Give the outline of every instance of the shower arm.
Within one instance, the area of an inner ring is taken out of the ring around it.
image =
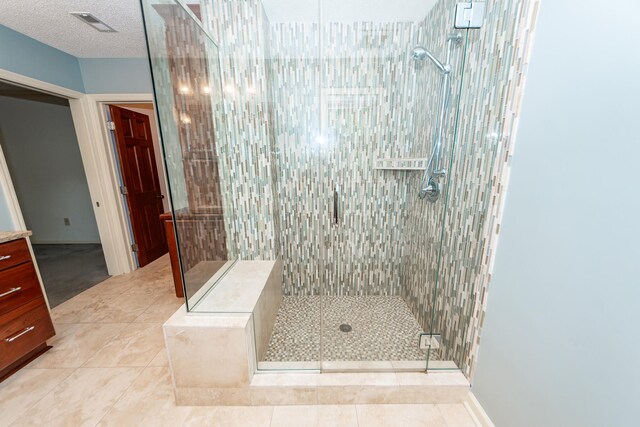
[[[450,71],[449,61],[447,61],[447,65],[443,64],[432,54],[427,50],[425,50],[424,53],[435,65],[443,74],[447,74],[451,72]]]

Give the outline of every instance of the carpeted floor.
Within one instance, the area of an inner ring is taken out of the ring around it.
[[[52,308],[93,286],[109,278],[101,244],[33,244],[33,248],[50,304]]]

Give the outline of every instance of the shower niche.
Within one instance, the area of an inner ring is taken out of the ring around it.
[[[393,372],[446,372],[469,379],[473,374],[486,294],[514,128],[538,1],[498,0],[487,3],[482,29],[454,29],[455,1],[399,2],[316,0],[304,4],[271,0],[222,1],[141,0],[185,289],[185,306],[164,326],[177,388],[182,387],[174,367],[185,363],[188,388],[205,380],[201,369],[210,369],[211,381],[227,388],[250,384],[257,373],[299,371],[318,373],[362,371]],[[204,353],[196,357],[184,342],[203,342]],[[429,185],[437,185],[438,197],[428,198]],[[178,332],[192,330],[188,340]],[[234,346],[219,342],[226,336]],[[224,377],[233,370],[235,380]]]

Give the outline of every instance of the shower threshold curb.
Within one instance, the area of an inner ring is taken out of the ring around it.
[[[432,373],[412,373],[406,372],[386,373],[255,373],[249,387],[233,388],[189,388],[179,387],[175,389],[176,403],[181,406],[185,405],[206,406],[212,405],[229,406],[348,404],[410,404],[463,403],[468,400],[470,389],[469,381],[460,372]]]

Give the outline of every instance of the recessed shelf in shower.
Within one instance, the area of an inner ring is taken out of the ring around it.
[[[426,158],[382,158],[374,160],[374,169],[379,170],[405,170],[409,171],[414,170],[423,170],[427,167],[428,159]]]

